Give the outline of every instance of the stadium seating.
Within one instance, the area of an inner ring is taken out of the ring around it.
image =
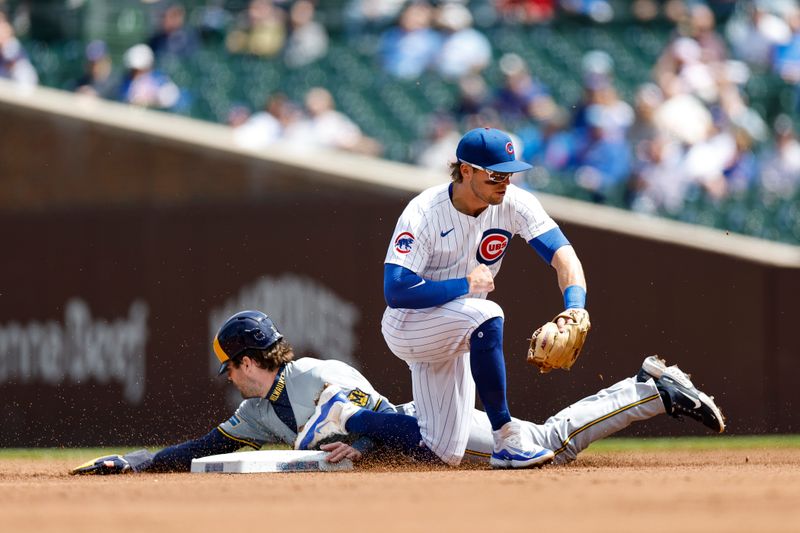
[[[319,14],[332,36],[327,56],[315,63],[292,71],[281,60],[230,54],[219,40],[207,39],[202,49],[188,60],[162,59],[157,65],[183,89],[188,104],[178,112],[203,120],[225,122],[232,107],[242,104],[255,111],[262,108],[268,95],[281,90],[299,103],[308,88],[325,85],[332,93],[339,109],[354,119],[367,134],[382,141],[385,157],[396,160],[408,160],[432,113],[452,109],[458,96],[458,86],[429,72],[414,81],[401,81],[382,76],[374,53],[382,27],[371,27],[357,40],[346,32],[342,13],[343,1],[320,3]],[[670,37],[673,28],[663,20],[642,24],[631,20],[628,1],[613,1],[618,17],[610,24],[591,24],[580,18],[561,17],[549,25],[529,26],[496,20],[487,23],[477,18],[476,25],[491,39],[496,59],[509,52],[521,55],[537,78],[551,88],[558,103],[568,109],[581,97],[581,59],[588,50],[606,50],[614,59],[616,81],[620,95],[630,103],[637,86],[651,79],[652,67]],[[732,198],[717,204],[696,193],[681,213],[662,215],[794,243],[800,242],[799,197],[774,201],[764,210],[758,190],[744,198]],[[62,43],[30,41],[25,43],[44,85],[70,89],[70,83],[82,72],[83,42],[73,40]],[[775,76],[760,74],[752,77],[745,88],[752,106],[767,120],[792,107],[793,89]],[[131,36],[146,35],[145,17],[132,12],[126,15],[128,23],[121,35],[119,18],[104,37],[112,45],[117,63]],[[589,199],[589,195],[567,175],[538,179],[532,174],[529,185],[551,193]],[[490,86],[499,84],[501,75],[495,63],[484,74]],[[610,204],[624,206],[624,190],[620,189],[609,200]],[[470,0],[474,13],[486,8],[488,0]],[[134,10],[138,2],[125,2],[125,9]],[[190,9],[194,2],[185,2]]]

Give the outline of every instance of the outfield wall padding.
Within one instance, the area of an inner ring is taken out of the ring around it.
[[[256,306],[272,314],[300,355],[341,358],[355,364],[379,390],[398,403],[412,398],[407,365],[390,354],[381,336],[382,264],[396,219],[418,187],[413,167],[318,152],[310,159],[247,154],[221,141],[227,131],[194,123],[196,140],[169,134],[161,115],[144,112],[146,128],[72,115],[0,98],[0,238],[6,252],[0,264],[0,391],[5,404],[0,417],[0,446],[159,445],[202,434],[229,416],[237,401],[235,391],[216,375],[210,341],[216,327],[234,310]],[[520,239],[513,240],[492,296],[506,312],[505,345],[511,411],[513,415],[539,422],[571,402],[635,373],[643,357],[657,352],[693,374],[696,383],[716,397],[728,417],[731,434],[800,432],[800,395],[794,383],[800,367],[795,331],[799,323],[800,261],[793,263],[793,249],[716,233],[713,247],[691,237],[697,230],[681,223],[659,226],[660,236],[646,234],[649,219],[542,197],[578,251],[587,272],[592,329],[584,353],[572,371],[540,375],[524,361],[529,334],[562,308],[554,272]],[[677,423],[664,417],[626,430],[628,435],[704,435],[704,430],[693,422]],[[777,249],[774,260],[763,251]]]

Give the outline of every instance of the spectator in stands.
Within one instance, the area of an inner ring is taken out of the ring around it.
[[[741,13],[731,18],[726,25],[726,36],[732,47],[733,55],[761,71],[766,70],[771,66],[773,52],[777,46],[784,45],[791,41],[792,31],[784,17],[768,10],[765,6],[758,2],[743,6]]]
[[[245,124],[251,116],[251,111],[246,105],[239,103],[232,105],[226,116],[226,124],[232,128],[236,129]]]
[[[517,54],[510,53],[502,56],[499,62],[499,66],[503,77],[503,84],[495,93],[493,107],[499,114],[502,120],[513,129],[521,122],[527,119],[529,109],[539,101],[551,99],[547,88],[540,82],[534,78],[523,59]]]
[[[457,80],[468,74],[479,74],[488,66],[492,58],[492,48],[488,39],[479,31],[472,27],[473,19],[469,11],[465,6],[455,3],[446,3],[437,10],[436,22],[443,35],[444,40],[438,53],[435,65],[438,72],[443,78],[450,80]]]
[[[661,134],[655,119],[657,110],[664,103],[663,92],[654,83],[647,83],[640,86],[636,92],[634,109],[635,119],[627,134],[627,139],[633,150],[635,159],[643,161],[648,158],[649,149],[642,144],[652,141]]]
[[[327,31],[324,26],[314,20],[315,12],[315,5],[309,0],[297,0],[290,9],[290,31],[284,52],[285,63],[292,68],[298,68],[313,63],[326,55],[329,47],[329,39]]]
[[[531,100],[527,108],[526,119],[517,124],[514,131],[521,141],[524,151],[519,153],[519,157],[535,166],[541,165],[541,161],[549,135],[554,132],[548,130],[554,123],[554,117],[564,112],[550,95],[545,95]]]
[[[713,124],[711,133],[705,140],[696,142],[688,147],[685,157],[683,167],[688,178],[702,187],[708,197],[715,201],[725,198],[729,193],[725,172],[726,167],[735,160],[737,153],[736,139],[730,130],[719,130],[718,124]]]
[[[614,17],[614,10],[611,4],[606,0],[560,0],[561,7],[568,13],[585,16],[598,23],[606,23],[611,21]]]
[[[344,114],[336,110],[332,95],[327,89],[320,87],[314,87],[307,92],[305,99],[305,108],[308,115],[307,119],[296,124],[287,130],[287,139],[298,147],[310,147],[318,146],[370,155],[379,155],[383,149],[379,142],[363,134],[357,124]]]
[[[680,84],[679,91],[695,95],[707,104],[714,104],[719,98],[719,90],[720,74],[724,72],[728,55],[727,48],[722,38],[715,28],[715,18],[712,10],[705,4],[693,3],[681,12],[678,22],[677,32],[658,60],[654,69],[654,76],[662,91],[676,79]]]
[[[559,173],[567,171],[572,163],[575,156],[575,143],[573,134],[570,128],[570,114],[565,110],[557,106],[552,108],[550,113],[542,117],[540,130],[541,136],[535,147],[529,149],[526,144],[525,152],[528,162],[536,166],[540,165],[549,172]]]
[[[128,49],[125,53],[123,59],[126,70],[122,83],[119,97],[121,101],[143,107],[169,110],[175,108],[179,102],[181,97],[180,88],[166,75],[154,70],[154,54],[147,44],[138,44]]]
[[[495,0],[495,9],[502,19],[508,22],[518,22],[524,24],[539,24],[549,22],[555,17],[556,0]]]
[[[693,183],[683,167],[683,149],[679,143],[667,135],[657,134],[656,136],[642,141],[637,147],[637,157],[631,180],[628,203],[633,210],[650,214],[665,213],[674,216],[679,215],[684,206],[687,194]]]
[[[641,22],[648,23],[656,19],[659,13],[659,6],[656,0],[633,0],[631,7],[631,12],[636,19]]]
[[[241,15],[234,29],[227,35],[226,42],[228,50],[233,53],[250,54],[267,57],[273,57],[279,54],[285,45],[287,29],[285,12],[274,4],[272,0],[251,0],[246,11]]]
[[[624,138],[629,127],[633,124],[635,117],[632,107],[626,102],[620,98],[615,87],[613,60],[606,52],[594,50],[587,53],[582,60],[583,94],[582,100],[575,107],[572,126],[577,140],[587,137],[591,137],[589,120],[587,116],[588,110],[596,107],[604,116],[603,121],[605,129],[614,136]]]
[[[654,76],[659,86],[663,89],[668,86],[682,93],[695,95],[703,101],[708,103],[716,101],[719,95],[717,80],[715,76],[716,63],[713,65],[703,60],[703,50],[697,41],[690,37],[681,37],[671,42],[659,58],[654,69]]]
[[[415,1],[408,5],[402,12],[397,26],[391,28],[382,34],[379,47],[379,54],[384,70],[395,77],[407,79],[415,79],[431,67],[437,55],[442,43],[442,38],[432,27],[432,8],[427,2]]]
[[[74,82],[74,90],[79,93],[109,99],[114,99],[119,91],[120,80],[114,75],[112,60],[105,42],[100,40],[94,40],[85,47],[85,55],[84,74]]]
[[[28,58],[27,54],[19,40],[16,38],[14,28],[7,19],[4,13],[0,10],[0,78],[12,80],[22,85],[30,87],[38,84],[38,75],[36,70]]]
[[[198,28],[200,37],[204,43],[215,45],[215,46],[225,42],[228,28],[234,19],[233,15],[229,10],[225,9],[225,0],[206,0],[206,5],[193,9],[193,15],[197,21],[196,23]]]
[[[792,119],[788,115],[782,114],[775,119],[774,126],[774,143],[761,154],[761,165],[760,182],[767,202],[771,203],[778,198],[792,198],[800,189],[800,142],[797,137]]]
[[[280,104],[278,100],[284,99],[285,95],[280,94],[269,97],[262,110],[251,115],[237,124],[231,124],[234,128],[234,143],[241,147],[253,150],[260,150],[272,144],[281,138],[283,132],[283,128],[277,116],[272,112]]]
[[[589,107],[586,112],[588,135],[583,139],[578,138],[574,164],[575,170],[575,180],[578,186],[589,191],[592,200],[599,203],[620,199],[631,169],[630,152],[624,137],[624,131],[620,129],[613,116],[602,105],[596,104]]]
[[[654,119],[656,126],[662,131],[671,135],[680,141],[688,145],[692,145],[696,143],[705,141],[709,136],[713,126],[711,113],[701,100],[691,94],[686,93],[682,84],[676,79],[672,79],[667,83],[658,87],[664,92],[664,102],[656,109]]]
[[[480,112],[489,105],[490,99],[490,95],[489,88],[485,80],[482,76],[473,74],[462,77],[458,83],[458,89],[459,93],[452,111],[458,121],[463,122],[468,116],[476,114]]]
[[[727,46],[722,37],[716,30],[716,24],[715,15],[708,5],[700,2],[690,4],[688,11],[688,19],[679,23],[679,31],[685,24],[685,35],[691,38],[700,46],[702,62],[706,64],[717,64],[727,59],[728,55]]]
[[[234,128],[234,142],[241,147],[254,150],[260,150],[280,140],[290,138],[293,131],[299,132],[296,126],[303,123],[305,118],[300,108],[283,93],[279,92],[271,95],[266,99],[263,109],[230,125]],[[301,137],[298,142],[306,142]]]
[[[349,0],[344,12],[344,17],[348,36],[357,42],[365,31],[374,31],[385,27],[398,18],[407,0]]]
[[[160,27],[156,33],[149,38],[148,44],[157,58],[166,55],[183,58],[193,55],[199,48],[199,37],[196,31],[185,24],[185,9],[183,5],[176,2],[168,5],[161,16]]]
[[[428,119],[427,134],[422,142],[415,147],[415,161],[418,165],[437,170],[446,171],[462,135],[458,128],[455,120],[451,115],[444,113],[435,113]]]
[[[784,44],[777,46],[774,53],[774,60],[773,67],[775,72],[787,83],[800,86],[800,9],[794,8],[787,21],[791,30],[792,34],[788,41]]]
[[[736,195],[741,196],[754,188],[757,183],[759,170],[756,156],[753,150],[755,139],[746,126],[736,124],[731,131],[734,141],[734,151],[732,156],[726,163],[723,169],[725,179],[726,196]]]
[[[714,113],[722,116],[717,120],[722,123],[721,128],[731,133],[735,143],[735,152],[723,171],[726,179],[726,185],[728,193],[740,196],[754,189],[758,181],[758,162],[755,152],[758,145],[766,140],[769,134],[769,128],[757,111],[749,107],[739,86],[731,81],[733,77],[729,75],[720,75],[720,97],[718,106],[714,108]]]

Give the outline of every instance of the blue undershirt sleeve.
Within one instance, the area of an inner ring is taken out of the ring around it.
[[[386,263],[384,269],[384,294],[387,305],[392,308],[398,308],[419,309],[437,306],[469,293],[469,286],[466,277],[439,281],[426,280],[407,268],[391,263]]]
[[[355,449],[363,454],[367,454],[373,451],[376,447],[376,443],[370,438],[365,436],[361,436],[350,445]]]
[[[192,459],[210,455],[234,452],[243,446],[242,442],[229,438],[218,429],[214,428],[205,436],[176,445],[165,448],[156,453],[151,463],[140,471],[157,472],[178,472],[190,470]]]
[[[528,241],[528,242],[538,254],[547,264],[551,264],[554,255],[557,250],[563,246],[571,244],[560,229],[556,227]]]

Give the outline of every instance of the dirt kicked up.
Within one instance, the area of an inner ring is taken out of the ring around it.
[[[800,532],[800,449],[739,449],[719,451],[608,453],[585,453],[572,465],[523,471],[451,470],[377,466],[348,473],[236,474],[159,474],[98,477],[74,477],[66,474],[75,461],[0,459],[0,514],[3,532],[195,532],[204,531],[358,533],[363,532],[586,532],[659,531]]]

